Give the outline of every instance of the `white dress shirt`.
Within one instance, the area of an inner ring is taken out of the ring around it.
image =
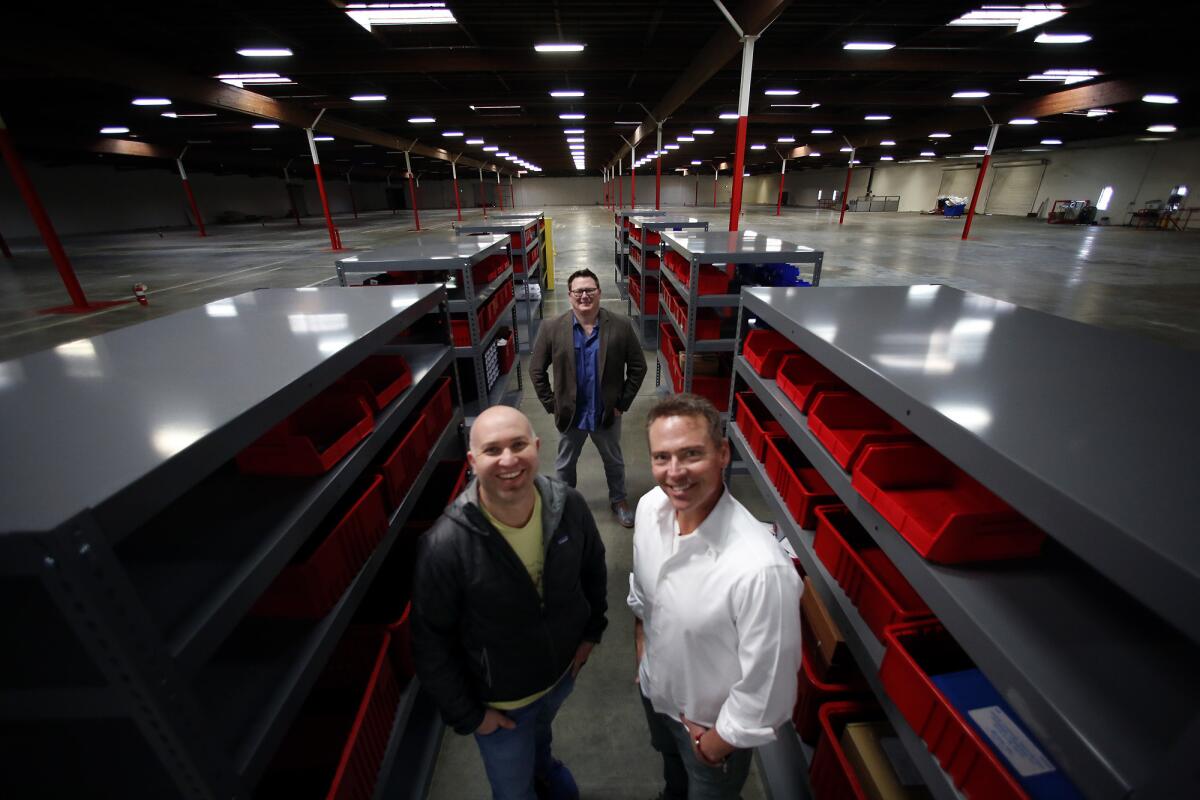
[[[800,664],[799,576],[773,536],[726,489],[711,513],[693,533],[680,538],[673,507],[660,487],[640,498],[635,517],[634,549],[628,605],[644,626],[645,650],[639,671],[640,687],[656,711],[678,721],[681,713],[702,726],[715,728],[723,740],[739,748],[755,747],[775,740],[775,729],[790,718],[796,698],[798,669]]]

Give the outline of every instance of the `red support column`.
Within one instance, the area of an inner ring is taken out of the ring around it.
[[[332,219],[316,146],[314,141],[312,128],[306,128],[306,134],[310,148],[316,180],[332,248],[334,251],[343,249],[340,238],[340,234],[334,224]]]
[[[413,210],[415,229],[420,232],[420,224],[417,193],[411,166],[409,152],[405,150],[406,166],[406,174],[409,186]]]
[[[777,200],[777,208],[776,215],[777,217],[781,215],[781,208],[782,196],[784,188],[787,159],[785,157],[782,162]]]
[[[839,221],[839,225],[843,224],[848,204],[848,193],[851,181],[853,168],[855,151],[852,146],[843,193],[843,199],[840,212]]]
[[[94,307],[90,305],[49,218],[31,182],[17,153],[9,132],[1,118],[0,120],[0,150],[8,166],[14,182],[28,208],[57,268],[72,303],[68,310],[84,311]]]
[[[181,155],[176,161],[186,195],[199,232],[199,236],[206,237],[206,232],[203,219],[200,212],[183,165]]]
[[[986,153],[982,162],[974,189],[961,238],[966,241],[970,231],[978,200],[991,157],[998,131],[999,125],[993,123],[990,135]]]
[[[451,162],[452,169],[453,191],[456,205],[457,221],[462,222],[462,217],[459,190],[457,181],[456,164],[456,160]]]
[[[734,156],[734,170],[731,187],[731,203],[729,231],[738,231],[742,193],[748,120],[749,95],[753,61],[754,45],[757,36],[749,35],[743,37],[743,49],[739,93],[738,112],[739,116],[737,126]]]

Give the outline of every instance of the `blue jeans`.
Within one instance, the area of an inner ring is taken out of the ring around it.
[[[552,723],[558,710],[574,688],[574,679],[569,672],[562,677],[551,691],[536,701],[519,709],[503,712],[517,724],[514,729],[497,728],[492,734],[475,736],[492,790],[494,800],[535,800],[534,775],[544,775],[551,765]]]
[[[641,699],[648,723],[652,747],[662,755],[665,787],[662,796],[667,800],[737,800],[748,777],[753,750],[736,749],[722,766],[712,767],[700,762],[693,753],[691,737],[680,721],[656,712],[648,699],[642,694]]]

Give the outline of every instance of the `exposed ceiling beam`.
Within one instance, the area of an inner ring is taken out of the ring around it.
[[[102,81],[125,86],[139,93],[154,94],[233,112],[302,129],[312,126],[317,115],[304,106],[274,99],[211,79],[175,73],[158,65],[79,42],[56,41],[56,46],[48,47],[42,42],[4,37],[4,54],[7,59],[38,65],[51,74],[93,81]],[[318,126],[320,131],[340,138],[402,150],[449,162],[457,155],[442,148],[428,146],[384,131],[361,126],[325,115]],[[460,165],[507,173],[515,170],[464,156],[457,161]]]

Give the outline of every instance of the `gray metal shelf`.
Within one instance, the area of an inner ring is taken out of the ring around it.
[[[233,470],[221,471],[202,482],[122,544],[119,553],[133,585],[162,631],[172,657],[186,673],[193,673],[205,663],[329,511],[351,486],[451,363],[450,347],[442,345],[407,345],[394,348],[408,360],[414,384],[376,417],[375,433],[326,474],[308,481],[289,481],[281,486],[278,480],[246,477]],[[184,560],[190,565],[184,571],[179,566]]]
[[[713,340],[701,339],[693,339],[692,348],[689,352],[703,353],[708,352],[733,352],[737,343],[736,339],[717,339]],[[682,329],[677,319],[671,313],[667,312],[661,315],[669,321],[672,327],[682,340],[687,341],[686,331]]]
[[[514,216],[503,214],[492,219],[470,224],[454,223],[453,227],[459,238],[469,238],[474,235],[502,234],[502,238],[508,242],[508,251],[513,271],[514,284],[540,283],[538,277],[543,258],[538,217],[524,215]],[[536,335],[537,325],[536,319],[540,316],[540,300],[535,312],[533,299],[525,297],[516,299],[524,309],[525,337],[518,336],[518,352],[530,352]],[[513,233],[521,236],[523,247],[513,247],[510,240]],[[538,257],[530,263],[529,252],[538,247]],[[532,228],[533,234],[529,241],[525,243],[525,233]],[[480,341],[485,343],[489,337],[484,337]],[[482,377],[482,364],[480,370],[478,377]],[[523,269],[517,269],[518,263]],[[514,321],[514,333],[517,326]]]
[[[694,302],[699,308],[736,308],[740,303],[740,294],[704,294],[696,296]],[[664,278],[681,296],[690,297],[691,293],[689,287],[685,286],[670,269],[661,269]]]
[[[409,717],[409,721],[397,751],[397,758],[385,782],[381,774],[380,787],[382,794],[377,790],[375,799],[386,798],[390,800],[426,800],[431,783],[439,749],[446,729],[437,710],[425,692],[417,692]]]
[[[814,549],[814,531],[798,528],[779,492],[766,476],[763,465],[755,458],[736,423],[732,420],[727,427],[727,434],[761,494],[772,510],[775,523],[791,545],[824,604],[829,610],[846,639],[850,652],[905,749],[934,797],[940,800],[960,800],[961,796],[950,779],[884,691],[879,674],[885,649],[864,622],[852,602],[816,555]],[[797,743],[805,749],[805,766],[811,763],[811,754],[797,736]]]
[[[387,746],[384,753],[372,800],[392,800],[397,796],[394,790],[389,789],[397,769],[402,744],[409,729],[421,690],[421,685],[418,677],[412,676],[403,690],[396,711]]]
[[[850,485],[849,478],[809,432],[806,421],[772,381],[763,380],[738,357],[735,372],[754,390],[804,453],[1002,695],[1014,706],[1085,795],[1101,797],[1124,796],[1163,778],[1173,762],[1177,785],[1188,785],[1179,763],[1194,741],[1200,697],[1200,649],[1091,569],[1079,558],[1050,544],[1040,558],[1020,562],[953,568],[927,563]],[[896,329],[898,319],[912,320],[913,313],[881,315],[868,298],[848,294],[877,293],[879,289],[823,289],[818,297],[806,290],[757,289],[744,291],[742,311],[772,325],[992,489],[995,474],[1014,465],[987,464],[1000,454],[978,450],[973,469],[946,450],[946,430],[960,425],[918,400],[937,378],[888,375],[887,367],[849,369],[854,339],[862,336],[871,342],[870,349],[897,359],[909,357],[886,346],[881,332],[901,343],[913,343],[912,333]],[[1043,383],[1035,388],[1040,402],[1016,407],[993,405],[996,414],[1014,411],[1031,425],[1045,397],[1062,397]],[[1011,385],[1039,379],[1023,357],[1012,375],[995,375],[991,380]],[[973,316],[990,304],[949,290],[956,307],[965,301]],[[990,301],[991,312],[1016,313],[1017,308]],[[1123,496],[1144,505],[1146,501],[1126,486]],[[1064,529],[1045,526],[1049,535],[1059,540]],[[934,396],[955,397],[947,384]],[[897,380],[888,391],[880,391],[880,381]],[[1087,529],[1094,545],[1100,546],[1099,532]],[[1079,455],[1061,469],[1079,469]],[[848,322],[845,346],[838,319]],[[1106,436],[1114,426],[1106,423],[1095,435]],[[1039,338],[1041,347],[1054,347],[1053,338]],[[1082,413],[1076,407],[1044,413]],[[921,347],[921,365],[932,356]],[[954,330],[943,318],[937,329]],[[1045,445],[1061,439],[1046,433]],[[935,360],[936,377],[946,377]],[[795,304],[811,308],[800,314]]]
[[[253,620],[244,625],[197,677],[197,692],[233,755],[239,773],[247,784],[254,785],[261,777],[308,694],[411,513],[419,501],[440,458],[461,444],[462,413],[456,411],[399,509],[392,514],[387,533],[328,616],[314,625],[306,623],[284,624],[277,620]]]
[[[334,262],[341,285],[346,286],[345,276],[352,274],[371,274],[380,272],[442,269],[447,270],[463,270],[505,250],[508,243],[507,237],[498,235],[463,238],[443,233],[417,235],[406,239],[400,244],[342,258]]]
[[[517,301],[515,297],[506,304],[488,330],[481,335],[478,343],[467,346],[454,346],[454,353],[456,357],[465,358],[470,358],[480,355],[492,344],[496,334],[502,325],[510,320],[505,319],[506,315],[511,316]]]
[[[511,266],[501,274],[476,292],[473,303],[465,299],[452,299],[448,301],[450,313],[463,313],[476,310],[486,304],[486,303],[500,286],[507,282],[512,281],[515,276]]]

